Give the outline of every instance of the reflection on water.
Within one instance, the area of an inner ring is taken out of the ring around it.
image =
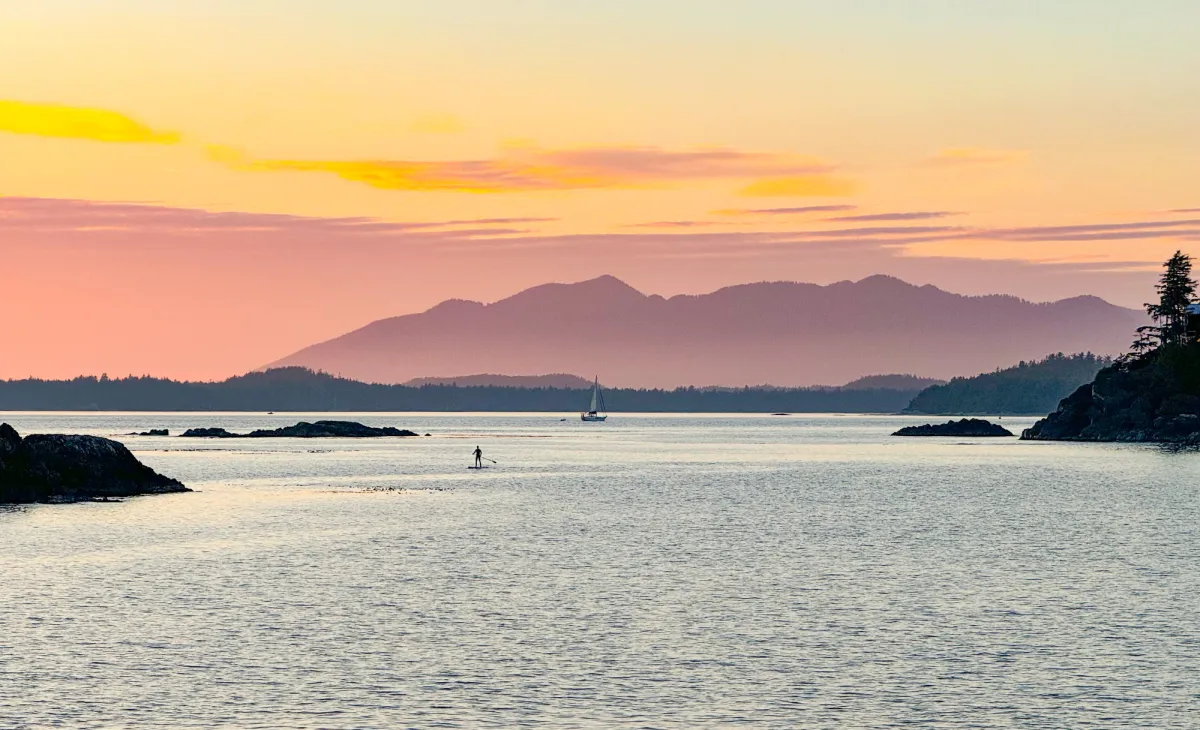
[[[353,419],[432,433],[431,437],[379,441],[225,440],[119,437],[150,465],[199,491],[112,503],[0,509],[0,727],[388,728],[403,727],[1045,727],[1196,727],[1200,709],[1200,455],[1135,446],[1022,443],[1012,439],[894,439],[886,435],[913,418],[618,416],[606,424],[584,424],[549,415],[370,415]],[[215,425],[237,430],[288,425],[301,417],[199,414],[6,414],[20,432],[118,433]],[[466,470],[476,444],[499,465],[477,472]],[[1004,419],[1011,431],[1030,425],[1027,419]]]

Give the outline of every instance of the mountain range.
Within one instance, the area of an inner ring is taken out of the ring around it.
[[[1089,295],[1036,304],[1008,295],[964,296],[879,275],[856,281],[823,285],[789,282],[769,282],[732,286],[704,295],[648,296],[610,275],[572,284],[542,284],[491,304],[450,299],[422,313],[386,318],[282,358],[266,367],[301,366],[367,382],[403,383],[441,373],[492,373],[510,375],[553,372],[598,375],[606,385],[630,387],[673,387],[681,385],[804,385],[840,383],[877,373],[919,373],[922,377],[942,379],[973,374],[1055,352],[1121,353],[1145,315]]]

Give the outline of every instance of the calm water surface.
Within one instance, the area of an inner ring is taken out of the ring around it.
[[[198,489],[197,493],[137,498],[120,503],[0,508],[0,728],[324,728],[637,727],[1200,728],[1200,455],[1147,447],[889,438],[890,432],[914,419],[862,417],[615,416],[608,424],[581,424],[575,415],[351,415],[351,419],[432,433],[408,440],[206,440],[119,436],[145,463]],[[19,431],[113,435],[155,427],[224,426],[233,430],[295,423],[298,415],[3,414]],[[465,469],[476,444],[500,464],[478,472]]]

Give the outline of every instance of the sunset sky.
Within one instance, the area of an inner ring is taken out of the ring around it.
[[[1149,298],[1155,270],[1177,247],[1200,255],[1200,4],[1192,0],[740,0],[337,0],[38,0],[0,5],[0,377],[149,374],[209,379],[243,372],[381,317],[419,311],[450,297],[492,301],[535,284],[613,274],[644,291],[666,295],[705,292],[730,284],[781,279],[827,283],[881,272],[963,293],[1009,293],[1043,301],[1088,293],[1134,307]]]

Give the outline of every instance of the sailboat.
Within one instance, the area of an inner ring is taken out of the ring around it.
[[[589,411],[581,413],[581,420],[585,422],[603,422],[608,418],[604,404],[603,395],[599,385],[597,376],[594,384]]]

